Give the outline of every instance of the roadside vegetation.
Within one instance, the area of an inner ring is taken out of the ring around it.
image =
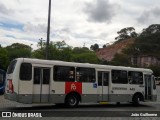
[[[99,48],[99,45],[96,43],[90,46],[90,48],[84,47],[74,47],[67,45],[65,41],[50,42],[49,47],[49,60],[57,60],[73,62],[87,63],[98,64],[104,64],[115,65],[128,66],[139,67],[137,66],[133,66],[130,61],[130,57],[132,56],[145,55],[152,55],[160,59],[160,24],[153,24],[148,27],[144,29],[143,29],[141,33],[136,33],[135,28],[131,27],[124,28],[117,32],[118,36],[115,38],[116,42],[112,44],[118,44],[118,42],[131,38],[135,40],[135,42],[131,45],[124,49],[123,50],[120,54],[116,54],[113,60],[110,62],[98,59],[96,52]],[[5,47],[0,46],[0,69],[2,69],[6,70],[8,65],[13,59],[21,57],[28,58],[32,58],[45,59],[45,50],[46,46],[45,42],[41,39],[40,40],[37,44],[38,48],[37,50],[33,50],[30,46],[24,44],[16,43],[13,44]],[[160,75],[160,66],[152,66],[154,65],[148,67],[154,70],[154,71],[156,75]],[[102,48],[107,47],[106,43]]]

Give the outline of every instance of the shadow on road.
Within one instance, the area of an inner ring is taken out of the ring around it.
[[[151,106],[152,108],[152,106],[141,104],[137,106],[136,106],[132,104],[119,104],[121,105],[113,104],[109,104],[103,105],[105,104],[101,105],[103,104],[91,104],[79,105],[78,107],[74,108],[69,108],[63,104],[59,104],[55,105],[38,105],[34,106],[33,104],[33,106],[17,107],[11,107],[3,108],[3,110],[56,110],[60,109],[58,110],[64,109],[62,110],[67,109],[75,109],[73,110],[78,109],[76,110],[80,109],[84,109],[82,108],[87,109],[85,108],[93,110],[91,109],[94,109],[99,108],[103,110],[104,109],[109,108],[107,109],[116,108],[133,108],[137,107],[139,108],[143,107],[144,109],[144,107],[149,109]]]

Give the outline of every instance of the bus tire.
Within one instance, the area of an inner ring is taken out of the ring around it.
[[[140,103],[140,98],[141,100],[140,95],[136,94],[133,98],[133,104],[135,105],[139,105]]]
[[[77,107],[79,103],[79,101],[78,97],[74,94],[71,94],[67,96],[65,102],[65,104],[69,107]]]
[[[120,102],[116,102],[116,103],[119,107],[120,103]]]

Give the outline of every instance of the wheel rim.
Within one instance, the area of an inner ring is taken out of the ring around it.
[[[140,102],[140,98],[138,97],[137,99],[137,103],[139,103]]]
[[[76,105],[77,101],[77,100],[73,95],[71,98],[70,96],[69,103],[72,107],[73,106]]]

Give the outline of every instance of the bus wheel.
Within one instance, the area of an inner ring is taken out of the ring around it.
[[[73,94],[69,94],[71,95],[68,95],[65,102],[68,107],[74,107],[78,106],[79,102],[79,100],[77,96]]]
[[[120,105],[120,102],[115,103],[118,105]]]
[[[139,95],[135,95],[133,99],[133,104],[135,105],[139,105],[140,103],[140,96]]]

